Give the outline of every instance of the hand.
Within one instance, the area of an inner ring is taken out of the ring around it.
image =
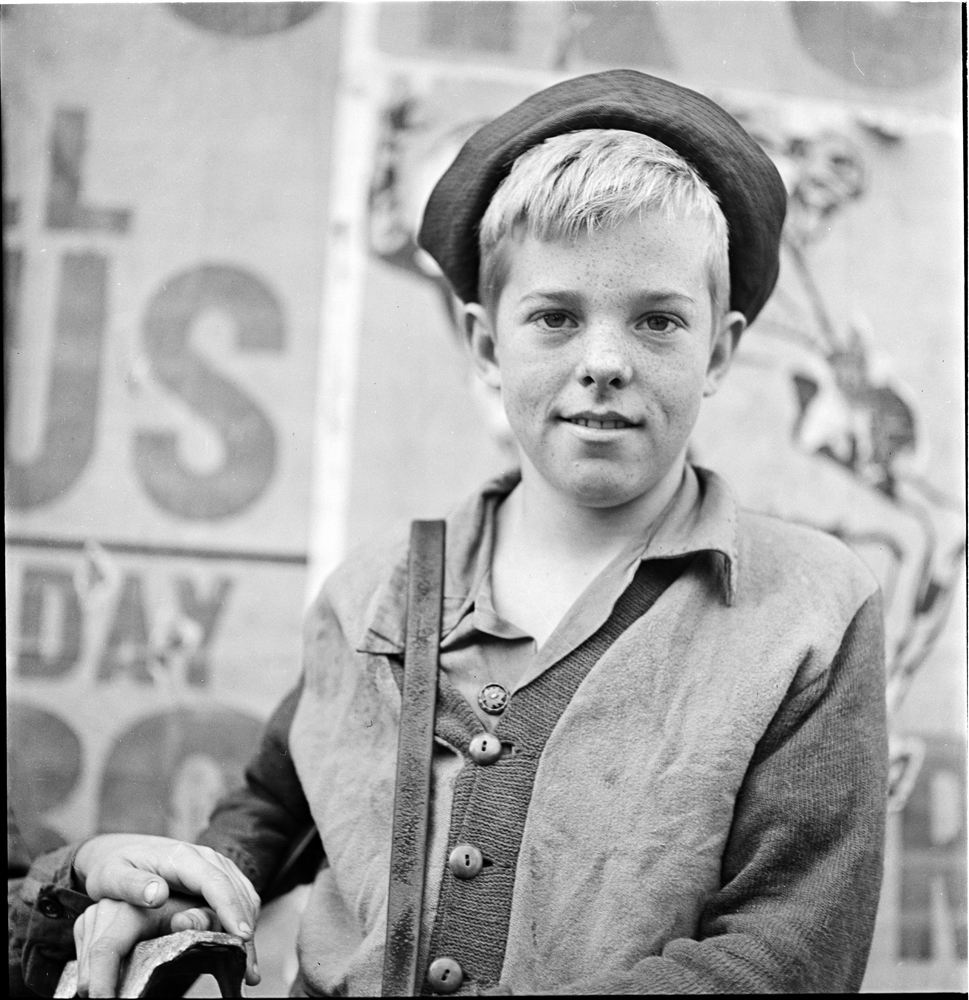
[[[131,834],[104,834],[83,843],[75,856],[74,868],[91,899],[124,902],[136,908],[157,908],[167,903],[171,891],[204,899],[215,913],[193,906],[186,915],[184,905],[166,913],[171,920],[170,926],[158,914],[154,920],[142,915],[138,936],[129,944],[128,949],[138,940],[174,930],[205,929],[191,921],[206,919],[215,922],[247,943],[247,982],[254,984],[259,981],[252,937],[261,902],[252,885],[233,862],[209,848],[158,836]],[[124,934],[129,936],[137,920],[129,913],[124,919]],[[105,914],[119,912],[117,908],[105,907]],[[107,916],[95,916],[90,919],[106,920]],[[116,980],[117,964],[112,972]]]
[[[173,896],[156,909],[111,899],[103,899],[91,906],[75,921],[74,934],[78,964],[78,992],[80,996],[99,997],[112,997],[116,995],[121,963],[138,941],[186,929],[205,930],[220,930],[221,926],[213,911],[198,905],[199,900],[191,897]],[[259,981],[257,972],[250,976],[247,968],[247,981],[251,986]]]

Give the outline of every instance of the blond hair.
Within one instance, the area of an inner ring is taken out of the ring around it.
[[[697,216],[707,222],[710,230],[709,268],[714,316],[721,316],[728,308],[730,293],[727,223],[716,197],[694,168],[675,151],[645,134],[622,130],[585,129],[555,136],[527,150],[517,158],[489,204],[479,224],[480,294],[483,305],[493,308],[507,277],[506,255],[501,252],[504,239],[527,234],[542,241],[573,240],[584,231],[613,227],[638,214],[658,209],[674,220]]]

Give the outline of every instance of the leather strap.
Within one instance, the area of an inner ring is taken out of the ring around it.
[[[428,832],[431,767],[443,590],[445,523],[441,521],[414,521],[411,526],[404,673],[396,777],[388,900],[387,933],[381,996],[416,996],[417,973]]]

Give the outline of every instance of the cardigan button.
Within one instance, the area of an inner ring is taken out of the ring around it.
[[[490,733],[482,733],[471,739],[468,751],[470,757],[478,764],[487,765],[495,762],[501,755],[501,744],[499,739]]]
[[[483,867],[483,856],[480,850],[471,844],[461,844],[454,848],[449,856],[448,865],[451,872],[458,878],[465,880],[472,879],[480,873]]]
[[[479,693],[477,699],[480,708],[490,715],[500,715],[507,708],[511,696],[507,689],[496,683],[491,683],[482,688]]]
[[[42,916],[49,919],[60,919],[65,917],[65,912],[61,903],[56,899],[45,895],[40,898],[38,902],[38,909]]]
[[[440,957],[432,962],[429,967],[427,979],[432,990],[438,994],[450,994],[456,992],[460,987],[464,978],[463,970],[457,961],[449,957]]]

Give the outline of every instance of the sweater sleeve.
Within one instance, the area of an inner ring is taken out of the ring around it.
[[[52,996],[65,963],[75,957],[73,926],[76,919],[92,902],[83,892],[79,891],[72,874],[72,861],[79,845],[74,843],[35,858],[25,875],[8,880],[8,952],[9,974],[8,990],[11,996]]]
[[[325,859],[303,790],[289,751],[289,731],[302,691],[302,679],[279,705],[266,725],[258,750],[246,769],[244,784],[221,799],[196,843],[210,847],[234,861],[252,882],[264,903],[313,878]]]
[[[632,967],[549,992],[567,994],[854,992],[859,989],[870,949],[882,875],[888,763],[884,687],[883,623],[880,596],[876,593],[856,613],[828,670],[801,690],[790,691],[756,749],[736,801],[733,821],[723,859],[721,888],[706,904],[695,937],[670,941],[659,955],[645,958]]]

